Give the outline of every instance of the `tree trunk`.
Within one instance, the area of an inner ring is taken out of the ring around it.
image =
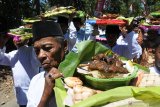
[[[36,13],[36,15],[39,15],[40,13],[40,0],[33,0],[33,8],[35,9]]]

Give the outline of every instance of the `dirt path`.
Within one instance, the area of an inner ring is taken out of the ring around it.
[[[14,92],[13,85],[12,74],[10,70],[11,69],[6,68],[8,69],[5,68],[1,68],[0,73],[0,107],[18,107],[18,106],[16,102],[16,98]]]

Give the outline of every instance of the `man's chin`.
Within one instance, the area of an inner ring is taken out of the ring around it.
[[[49,67],[43,67],[46,72],[47,70],[47,72],[51,70],[51,68]]]

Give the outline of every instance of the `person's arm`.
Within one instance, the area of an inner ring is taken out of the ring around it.
[[[3,33],[0,33],[0,65],[3,65],[10,66],[10,56],[11,58],[10,54],[7,54],[5,53],[6,49],[5,45],[9,38],[9,36],[5,33],[1,32]]]
[[[54,68],[52,68],[47,74],[45,77],[45,82],[44,89],[39,105],[38,103],[38,107],[46,107],[46,106],[48,102],[48,101],[52,95],[53,93],[53,88],[55,84],[55,79],[59,78],[63,76],[62,73],[59,72],[58,69]]]
[[[5,33],[1,32],[0,35],[0,49],[4,49],[3,48],[9,39],[10,37]]]

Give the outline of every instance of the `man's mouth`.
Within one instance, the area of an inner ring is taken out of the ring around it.
[[[50,64],[48,63],[44,63],[41,65],[45,68],[50,66]]]

